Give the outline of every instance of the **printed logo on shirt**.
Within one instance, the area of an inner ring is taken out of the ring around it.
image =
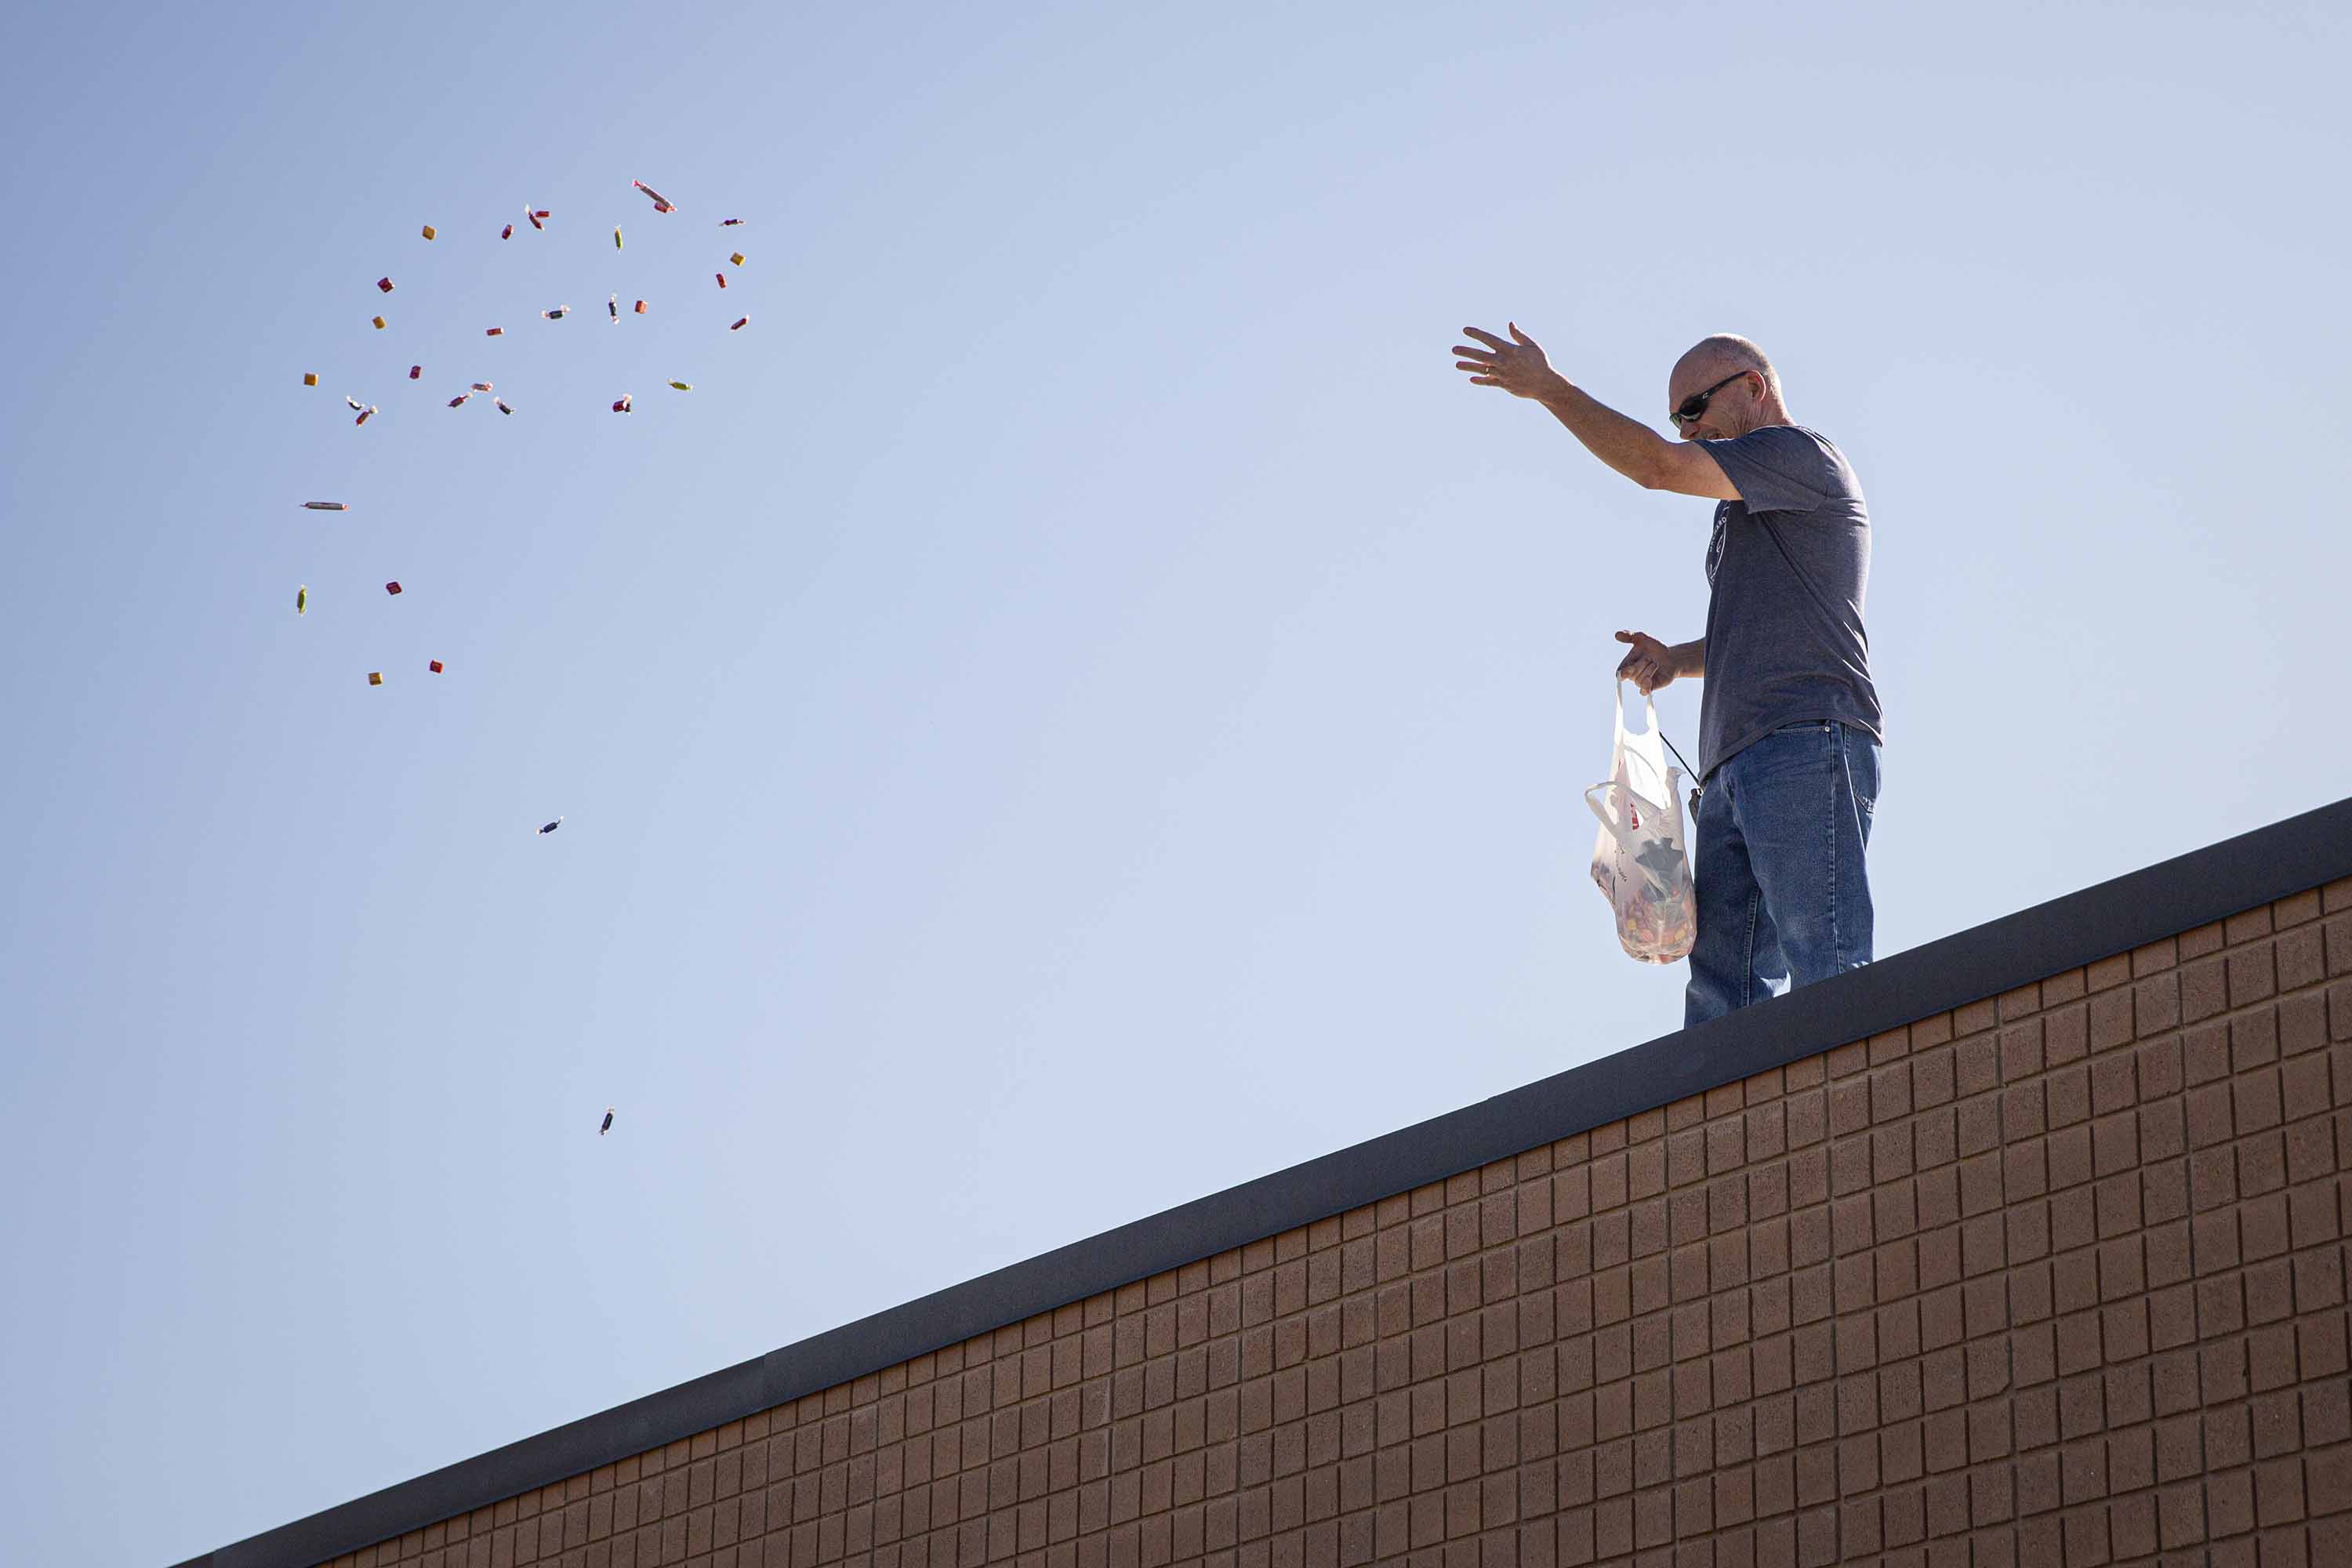
[[[1712,534],[1706,563],[1706,571],[1710,588],[1714,586],[1724,551],[1727,526],[1735,502],[1718,501]]]

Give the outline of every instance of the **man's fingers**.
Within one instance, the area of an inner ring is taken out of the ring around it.
[[[1497,354],[1457,343],[1451,351],[1458,357],[1490,362],[1497,358]]]
[[[1501,350],[1508,346],[1503,340],[1492,334],[1474,327],[1466,327],[1463,330],[1465,334],[1490,346],[1495,349]]]
[[[1517,327],[1515,322],[1510,322],[1507,327],[1512,337],[1521,344],[1532,346],[1534,342]]]

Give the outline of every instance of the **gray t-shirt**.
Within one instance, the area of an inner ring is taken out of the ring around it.
[[[1863,490],[1843,454],[1825,437],[1807,427],[1777,425],[1737,437],[1702,441],[1744,499],[1718,503],[1706,564],[1712,593],[1707,612],[1698,763],[1703,780],[1731,756],[1776,729],[1805,721],[1838,721],[1862,730],[1883,743],[1881,710],[1870,672],[1863,614],[1870,556],[1869,520]]]

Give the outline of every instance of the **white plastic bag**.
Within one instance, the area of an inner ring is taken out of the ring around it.
[[[1623,680],[1615,684],[1616,715],[1612,778],[1585,791],[1585,798],[1601,825],[1591,867],[1592,878],[1611,904],[1621,942],[1627,953],[1640,962],[1665,964],[1687,956],[1696,940],[1696,900],[1678,789],[1680,770],[1667,764],[1653,700],[1646,700],[1646,734],[1629,734],[1623,719]]]

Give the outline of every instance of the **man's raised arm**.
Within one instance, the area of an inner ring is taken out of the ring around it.
[[[1456,368],[1470,373],[1472,384],[1495,386],[1542,405],[1597,458],[1643,488],[1722,500],[1739,500],[1739,495],[1711,455],[1697,444],[1669,442],[1649,427],[1601,404],[1554,371],[1539,345],[1511,323],[1509,342],[1475,328],[1465,328],[1465,334],[1489,346],[1484,350],[1455,344]]]

